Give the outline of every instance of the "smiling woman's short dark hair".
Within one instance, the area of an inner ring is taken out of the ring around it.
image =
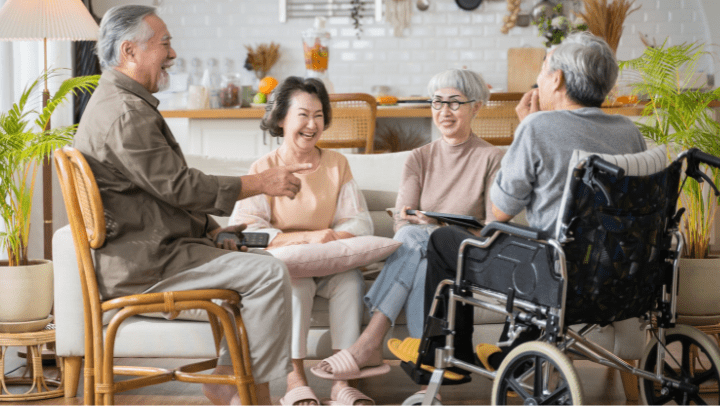
[[[324,122],[324,129],[329,128],[331,121],[331,108],[329,96],[324,85],[320,80],[313,78],[308,78],[304,79],[296,76],[290,76],[282,82],[271,95],[266,108],[266,112],[261,122],[260,128],[265,131],[266,129],[272,136],[281,137],[284,135],[283,130],[279,125],[286,117],[293,97],[297,92],[301,92],[316,95],[320,101],[322,106]]]

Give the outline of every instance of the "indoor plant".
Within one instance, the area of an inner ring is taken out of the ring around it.
[[[24,90],[19,99],[8,112],[0,113],[0,197],[0,212],[6,230],[0,234],[0,244],[7,252],[9,261],[2,261],[3,268],[0,300],[12,301],[1,305],[0,321],[9,322],[18,322],[38,319],[43,312],[46,319],[50,311],[50,307],[38,305],[39,298],[36,290],[26,293],[19,291],[20,287],[11,286],[11,281],[16,281],[19,285],[31,289],[39,289],[35,282],[26,280],[26,276],[34,276],[33,265],[38,265],[45,270],[36,272],[46,273],[48,266],[47,261],[35,261],[28,259],[29,234],[33,192],[38,169],[44,159],[49,159],[53,150],[66,144],[72,139],[76,129],[76,125],[49,129],[48,123],[53,112],[61,104],[72,94],[79,91],[89,91],[97,85],[99,76],[86,76],[67,79],[60,86],[56,93],[48,98],[46,106],[39,110],[29,108],[30,99],[37,100],[39,83],[58,74],[58,70],[51,70],[38,78]],[[50,273],[50,306],[52,302],[52,269],[49,265]],[[35,311],[35,316],[24,316],[25,307]],[[31,302],[27,306],[18,302],[22,299],[27,299]],[[41,310],[46,307],[48,311]]]
[[[637,123],[643,135],[658,144],[668,145],[668,154],[674,154],[695,147],[715,156],[720,156],[720,123],[713,120],[707,105],[720,98],[720,88],[710,91],[698,89],[696,70],[697,62],[706,54],[702,45],[692,44],[667,46],[667,40],[661,47],[647,47],[642,56],[636,59],[619,63],[622,69],[632,68],[631,76],[641,78],[638,82],[631,84],[632,93],[648,100],[641,114],[647,119]],[[710,257],[709,245],[718,199],[707,182],[700,183],[689,177],[684,184],[679,203],[685,210],[681,230],[686,241],[679,266],[678,316],[680,322],[697,325],[716,324],[720,312],[720,299],[715,282],[720,259]],[[713,167],[700,167],[716,185],[720,185],[720,172]]]
[[[572,21],[567,17],[563,15],[563,4],[559,3],[549,11],[547,8],[541,8],[539,12],[535,13],[533,24],[538,27],[538,35],[545,38],[545,46],[549,48],[560,43],[569,35],[573,33],[588,30],[587,24],[582,20],[577,19]]]
[[[654,48],[648,47],[638,59],[620,62],[621,69],[633,69],[636,73],[628,76],[635,77],[639,76],[640,81],[630,84],[632,93],[647,101],[641,115],[647,118],[637,123],[643,135],[657,144],[668,145],[670,151],[677,153],[687,149],[695,147],[715,156],[720,156],[720,142],[717,137],[720,132],[720,123],[713,120],[708,106],[711,102],[720,98],[720,89],[709,91],[695,88],[697,84],[696,67],[699,59],[706,54],[701,44],[685,44],[674,46],[667,46],[665,42],[662,46]],[[683,256],[690,258],[706,258],[709,254],[709,243],[711,228],[718,200],[710,190],[707,183],[700,184],[693,179],[689,179],[685,182],[680,204],[686,209],[683,230],[686,245]],[[717,183],[720,179],[720,171],[707,167],[703,171]]]

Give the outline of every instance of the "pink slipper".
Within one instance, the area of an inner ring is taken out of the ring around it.
[[[309,386],[301,386],[293,389],[287,392],[284,397],[279,400],[281,405],[286,405],[290,406],[302,401],[314,401],[317,405],[321,405],[318,399],[312,390]]]
[[[380,365],[371,367],[359,368],[356,361],[349,351],[345,350],[341,351],[323,360],[330,366],[332,373],[328,372],[320,368],[322,362],[310,369],[312,373],[320,378],[332,380],[346,380],[366,378],[384,374],[390,372],[390,366],[384,363]]]
[[[370,402],[375,406],[375,402],[370,398],[357,389],[352,387],[345,387],[338,392],[338,396],[337,400],[331,400],[326,404],[330,406],[351,405],[355,405],[355,402],[362,400]]]

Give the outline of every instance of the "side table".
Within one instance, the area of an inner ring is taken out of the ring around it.
[[[58,368],[57,376],[50,378],[45,377],[42,362],[42,348],[44,344],[55,343],[55,329],[47,329],[33,332],[19,333],[0,333],[0,370],[2,374],[0,378],[0,401],[21,401],[45,399],[64,396],[62,377],[63,373],[61,360],[56,359]],[[13,377],[5,376],[5,361],[8,348],[14,346],[22,346],[27,347],[27,368],[21,377]],[[25,393],[11,393],[8,389],[8,385],[19,385],[30,386]]]

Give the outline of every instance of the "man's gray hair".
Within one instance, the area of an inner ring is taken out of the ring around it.
[[[615,84],[618,76],[618,64],[614,53],[604,40],[586,31],[569,35],[553,52],[548,65],[550,73],[559,69],[563,71],[568,97],[584,106],[599,107]]]
[[[427,89],[431,98],[437,90],[444,88],[454,88],[458,90],[470,100],[475,100],[475,102],[486,103],[490,95],[489,88],[480,74],[471,70],[463,69],[450,69],[437,74],[430,79]]]
[[[146,16],[156,14],[156,7],[137,5],[125,5],[113,7],[105,13],[100,24],[99,35],[96,47],[98,57],[102,69],[114,68],[120,64],[120,46],[125,41],[137,42],[144,47],[149,39],[155,34],[150,27],[144,20]]]

